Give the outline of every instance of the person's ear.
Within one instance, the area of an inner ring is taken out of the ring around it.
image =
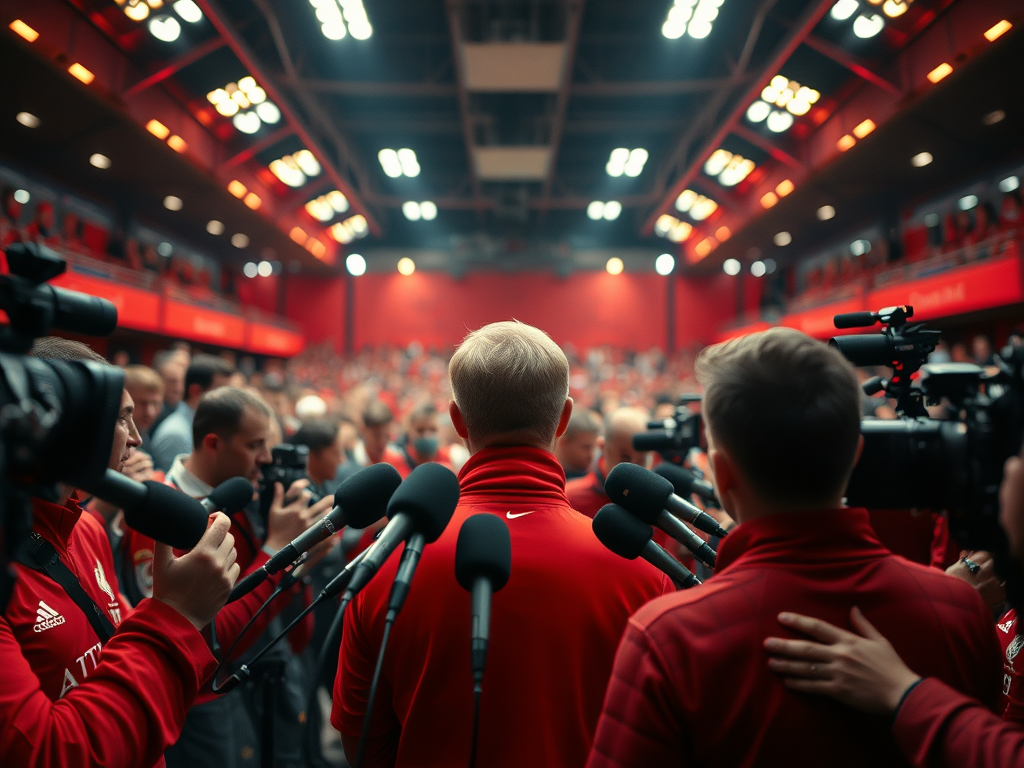
[[[201,444],[205,451],[216,452],[219,448],[221,444],[221,438],[215,433],[209,433],[203,437]]]
[[[735,467],[730,457],[718,448],[711,448],[708,453],[708,461],[712,476],[715,489],[720,500],[724,501],[726,496],[731,494],[736,487],[738,480]]]
[[[454,400],[451,400],[449,406],[449,414],[453,423],[453,425],[458,435],[464,440],[468,439],[468,434],[462,414]]]
[[[565,432],[572,414],[574,402],[572,398],[568,396],[564,405],[556,431],[556,438],[562,436]]]

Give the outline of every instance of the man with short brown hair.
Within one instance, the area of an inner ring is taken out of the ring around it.
[[[470,756],[474,681],[470,664],[470,597],[452,578],[456,543],[462,523],[473,514],[495,514],[508,524],[512,548],[511,578],[494,602],[480,720],[478,765],[579,768],[586,758],[618,639],[631,612],[666,588],[662,575],[645,562],[620,559],[598,543],[586,518],[571,509],[565,496],[563,471],[551,451],[570,418],[573,402],[568,396],[569,367],[563,352],[541,330],[516,322],[493,323],[468,335],[449,364],[454,399],[449,409],[454,426],[472,454],[460,473],[461,498],[443,536],[425,549],[402,614],[394,626],[383,667],[363,765],[442,767],[465,764]],[[332,717],[350,759],[356,756],[391,586],[399,558],[397,552],[352,603],[346,615]]]
[[[846,712],[790,691],[767,669],[762,644],[767,635],[778,633],[777,613],[797,610],[845,626],[852,607],[858,604],[920,673],[938,677],[958,689],[995,704],[1001,672],[998,647],[989,612],[972,588],[962,581],[895,556],[877,541],[866,510],[843,508],[843,495],[860,449],[860,391],[852,368],[837,351],[792,329],[778,328],[704,349],[697,361],[696,374],[704,389],[703,409],[710,464],[721,506],[739,523],[719,547],[716,575],[704,585],[651,602],[632,617],[620,647],[588,766],[819,766],[901,765],[902,760],[885,720]]]

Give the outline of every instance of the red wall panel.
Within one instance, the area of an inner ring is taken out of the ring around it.
[[[335,351],[341,353],[344,348],[345,297],[345,277],[313,277],[287,276],[285,314],[300,327],[307,344],[330,343]]]
[[[721,273],[705,278],[679,278],[676,287],[676,348],[681,349],[691,349],[714,341],[721,328],[735,318],[736,300],[735,278]]]

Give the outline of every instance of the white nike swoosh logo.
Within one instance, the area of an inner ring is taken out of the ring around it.
[[[509,510],[506,514],[507,519],[515,519],[523,516],[528,515],[533,513],[533,511],[526,512],[513,514]]]

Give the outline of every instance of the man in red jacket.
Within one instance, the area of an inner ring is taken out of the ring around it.
[[[717,573],[704,585],[654,601],[632,617],[617,656],[589,766],[703,765],[708,766],[850,766],[902,764],[902,757],[885,720],[850,712],[787,690],[766,665],[762,643],[777,628],[776,617],[781,610],[796,610],[843,623],[855,604],[893,637],[898,649],[924,671],[969,694],[995,704],[1001,677],[998,647],[988,611],[972,588],[958,579],[892,555],[875,539],[866,510],[842,508],[842,496],[860,449],[860,389],[851,366],[836,351],[794,330],[778,328],[704,349],[695,370],[704,388],[703,408],[712,474],[724,509],[740,523],[719,548]]]
[[[199,629],[207,625],[226,600],[238,572],[228,518],[216,514],[207,532],[192,553],[176,559],[167,547],[157,547],[153,598],[130,610],[121,599],[107,538],[101,524],[79,508],[74,488],[65,486],[57,503],[33,499],[33,534],[53,547],[60,559],[114,633],[108,640],[64,588],[43,571],[17,564],[17,579],[0,626],[0,664],[5,674],[0,689],[0,764],[15,766],[151,766],[178,736],[187,711],[215,662]],[[111,463],[122,464],[138,441],[132,418],[133,402],[124,390],[111,453]],[[39,339],[34,348],[35,355],[52,359],[105,361],[83,345],[59,339]]]
[[[541,330],[515,322],[494,323],[470,334],[453,357],[449,369],[454,400],[449,409],[458,434],[466,440],[471,457],[460,473],[461,501],[443,536],[425,549],[403,611],[394,624],[373,712],[364,766],[451,767],[469,762],[474,687],[470,664],[471,598],[453,579],[455,548],[461,524],[471,515],[485,513],[500,516],[510,528],[512,557],[511,578],[494,600],[480,718],[478,764],[493,767],[579,768],[585,762],[618,639],[630,614],[665,588],[663,576],[644,561],[627,561],[606,550],[593,535],[589,519],[572,510],[564,494],[564,473],[551,451],[570,418],[573,403],[568,397],[569,366],[564,354]],[[357,754],[370,683],[381,642],[388,597],[399,559],[396,553],[350,606],[346,615],[332,717],[350,759]]]

